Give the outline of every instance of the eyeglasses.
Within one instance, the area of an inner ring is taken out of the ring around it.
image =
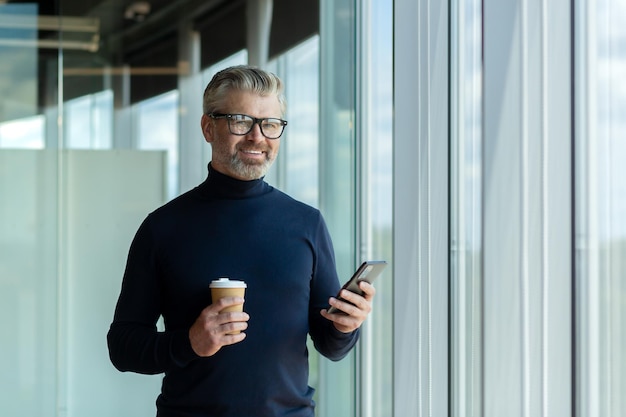
[[[242,114],[234,114],[210,113],[209,116],[214,119],[227,119],[229,130],[231,134],[243,136],[249,133],[253,128],[255,124],[259,125],[262,135],[269,139],[278,139],[282,134],[287,123],[287,121],[277,118],[256,118]]]

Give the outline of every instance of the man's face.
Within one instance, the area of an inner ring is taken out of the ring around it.
[[[230,133],[227,119],[214,119],[204,114],[201,123],[205,140],[212,145],[212,167],[219,172],[240,180],[253,180],[263,177],[277,156],[280,145],[280,139],[266,139],[260,131],[260,126],[256,123],[250,132],[242,137]],[[222,108],[218,109],[219,113],[232,114],[243,114],[258,118],[282,118],[279,101],[275,95],[263,96],[251,92],[235,91],[229,95]]]

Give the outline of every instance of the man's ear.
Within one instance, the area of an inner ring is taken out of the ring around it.
[[[214,132],[215,126],[213,122],[213,119],[205,114],[203,114],[201,120],[201,126],[202,132],[206,142],[210,143],[213,142]]]

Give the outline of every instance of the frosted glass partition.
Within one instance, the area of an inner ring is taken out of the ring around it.
[[[159,390],[160,378],[120,373],[110,364],[106,344],[106,333],[111,322],[129,245],[135,231],[146,214],[164,202],[166,165],[164,152],[126,151],[106,151],[0,150],[0,313],[2,318],[0,370],[16,377],[0,379],[2,415],[27,417],[48,415],[81,416],[123,416],[154,415],[154,402]]]
[[[57,330],[57,229],[56,225],[57,215],[55,168],[55,154],[49,151],[1,150],[0,155],[0,343],[2,353],[0,357],[0,373],[13,377],[0,379],[0,400],[2,415],[20,417],[45,415],[54,409],[55,401]]]

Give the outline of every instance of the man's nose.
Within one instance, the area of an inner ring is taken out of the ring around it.
[[[260,124],[258,123],[254,123],[251,130],[250,131],[246,137],[250,140],[256,140],[254,141],[264,140],[265,138],[261,130]]]

